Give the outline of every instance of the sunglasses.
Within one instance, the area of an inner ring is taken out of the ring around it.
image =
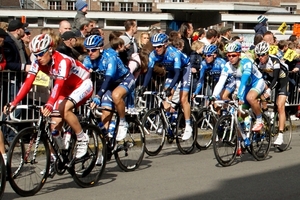
[[[205,57],[210,57],[214,55],[212,55],[205,55]]]
[[[92,49],[86,49],[88,53],[91,52],[93,53],[100,49],[101,48],[94,48]]]
[[[156,48],[160,48],[159,49],[163,47],[163,45],[161,45],[153,47],[156,49]]]
[[[257,54],[256,53],[257,57],[262,57],[266,55],[266,53],[262,53],[264,54]]]
[[[238,56],[238,54],[227,54],[228,59],[229,58],[232,57],[233,58]]]
[[[44,50],[37,53],[33,53],[35,57],[43,57],[44,55],[48,50],[49,49],[44,49]]]

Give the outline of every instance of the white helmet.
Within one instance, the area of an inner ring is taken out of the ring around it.
[[[270,48],[269,44],[264,41],[263,41],[259,43],[255,46],[255,54],[264,54],[268,53]]]
[[[42,34],[35,36],[30,43],[30,48],[31,52],[36,53],[44,50],[47,49],[52,46],[52,39],[50,35],[48,34]]]

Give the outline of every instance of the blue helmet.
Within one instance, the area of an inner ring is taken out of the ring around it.
[[[84,40],[84,44],[85,48],[93,48],[102,47],[104,44],[103,38],[101,36],[95,35],[91,35],[89,36]]]
[[[153,46],[154,47],[158,46],[163,45],[168,42],[168,36],[166,34],[162,33],[158,33],[154,35],[151,37],[151,42]]]
[[[242,49],[241,46],[242,45],[238,42],[234,42],[227,44],[225,47],[227,53],[235,52],[240,53]]]
[[[212,44],[211,45],[207,45],[204,47],[203,54],[206,55],[211,55],[217,53],[218,47],[216,45]]]

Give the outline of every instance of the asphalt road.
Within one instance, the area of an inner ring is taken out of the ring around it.
[[[110,161],[107,166],[104,174],[98,185],[92,188],[79,188],[68,174],[61,176],[56,176],[52,179],[48,179],[42,190],[33,197],[19,197],[12,189],[7,181],[5,193],[3,197],[4,200],[18,199],[27,200],[51,200],[55,199],[74,200],[118,199],[127,200],[144,200],[195,199],[245,199],[265,200],[268,199],[278,200],[285,199],[291,200],[300,198],[300,129],[298,128],[293,134],[293,138],[291,147],[288,151],[280,153],[272,146],[268,159],[261,161],[255,161],[251,155],[245,153],[234,165],[225,168],[218,165],[211,148],[204,151],[197,151],[190,155],[182,155],[177,149],[176,144],[172,145],[166,145],[158,156],[150,157],[146,155],[142,164],[138,170],[130,173],[121,171],[114,160]]]

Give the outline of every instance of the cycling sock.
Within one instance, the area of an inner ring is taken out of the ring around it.
[[[258,122],[262,122],[262,114],[256,116],[256,121]]]
[[[283,130],[279,130],[279,133],[283,133]]]
[[[125,118],[120,118],[120,125],[122,125],[126,123]]]
[[[191,121],[190,119],[186,119],[185,122],[186,122],[186,126],[189,125],[190,127]]]
[[[77,140],[82,140],[85,136],[85,132],[84,134],[83,130],[78,134],[76,134],[77,138]]]

